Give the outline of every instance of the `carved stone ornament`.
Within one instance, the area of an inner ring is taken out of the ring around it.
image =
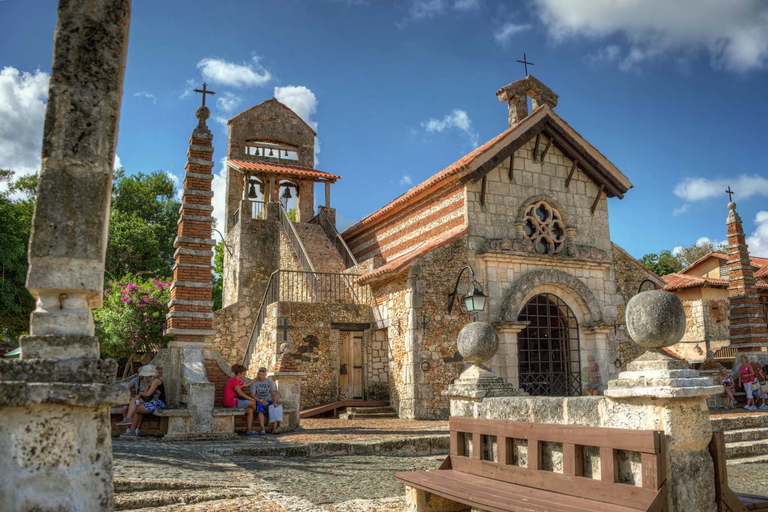
[[[539,201],[529,206],[526,210],[523,221],[523,234],[526,239],[532,242],[534,251],[539,254],[559,254],[565,247],[565,243],[567,236],[566,228],[560,213],[545,201]]]

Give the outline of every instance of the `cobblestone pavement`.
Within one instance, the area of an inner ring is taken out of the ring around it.
[[[727,473],[729,485],[733,492],[765,496],[768,496],[768,464],[764,463],[758,463],[756,464],[748,464],[736,465],[727,467]]]
[[[448,433],[448,421],[418,421],[399,419],[360,420],[322,419],[309,418],[301,420],[302,430],[282,434],[279,438],[296,443],[305,443],[319,441],[350,441],[380,438],[407,437],[418,435],[428,435]]]

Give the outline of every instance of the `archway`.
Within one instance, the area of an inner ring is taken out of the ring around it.
[[[530,323],[518,335],[519,385],[532,396],[570,396],[581,395],[579,336],[578,320],[568,305],[555,294],[544,293],[532,297],[522,309],[517,321]]]

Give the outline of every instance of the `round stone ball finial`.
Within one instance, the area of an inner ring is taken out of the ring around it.
[[[728,203],[727,208],[731,211],[735,211],[736,207],[736,203],[731,201],[731,202]]]
[[[677,296],[670,292],[662,290],[654,290],[640,293],[634,296],[627,305],[626,312],[626,322],[629,333],[633,341],[643,347],[651,349],[658,349],[669,346],[679,342],[685,333],[686,319],[683,304]]]
[[[457,341],[458,350],[461,355],[467,362],[479,365],[488,360],[497,352],[499,345],[499,340],[498,335],[495,330],[490,324],[483,322],[473,322],[464,326],[459,333]]]
[[[207,120],[210,116],[210,111],[207,107],[203,106],[201,106],[196,109],[195,115],[200,121],[204,121]]]

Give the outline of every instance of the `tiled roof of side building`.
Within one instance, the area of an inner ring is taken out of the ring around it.
[[[701,257],[679,272],[683,274],[686,274],[703,262],[713,257],[722,260],[728,260],[728,254],[721,252],[711,252]],[[749,256],[753,266],[762,267],[758,273],[765,271],[765,267],[768,266],[768,258]],[[768,271],[766,271],[764,275],[768,275]]]
[[[417,259],[423,256],[432,249],[445,245],[453,241],[458,239],[467,233],[466,226],[460,225],[438,236],[432,238],[420,244],[406,252],[390,260],[385,264],[358,278],[357,282],[360,284],[368,284],[373,281],[386,275],[396,273],[402,270]]]
[[[333,180],[341,179],[341,176],[307,168],[273,164],[261,162],[253,162],[238,160],[227,160],[227,163],[236,169],[243,171],[252,171],[275,174],[291,175],[295,176],[317,178]]]
[[[720,279],[710,278],[703,276],[697,276],[678,273],[674,273],[662,276],[662,279],[667,283],[663,290],[671,291],[705,286],[721,288],[728,288],[729,282],[727,279]],[[768,283],[758,280],[756,284],[758,288],[763,288],[768,289]]]
[[[458,179],[491,158],[493,149],[502,144],[507,145],[541,121],[546,120],[558,125],[561,130],[578,141],[590,155],[606,168],[611,177],[625,191],[632,187],[631,183],[613,164],[552,110],[548,105],[542,105],[534,110],[525,118],[514,126],[509,128],[439,172],[406,192],[345,230],[342,235],[345,239],[368,226],[401,210],[405,207],[417,201],[432,191],[450,182]],[[488,158],[482,158],[488,153]]]

